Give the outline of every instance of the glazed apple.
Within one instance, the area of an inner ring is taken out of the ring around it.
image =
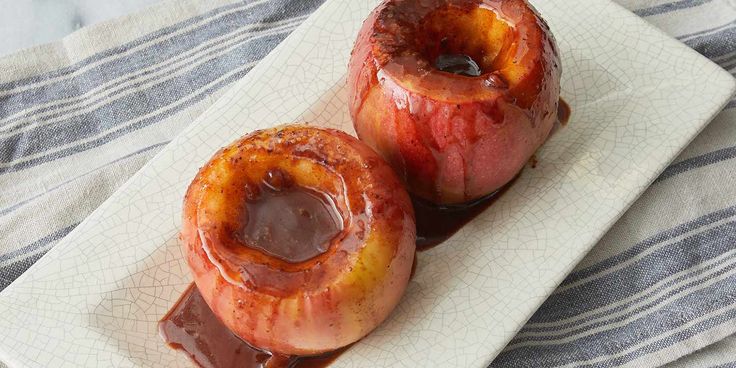
[[[359,138],[377,150],[394,168],[414,195],[441,204],[454,204],[472,201],[492,193],[513,179],[547,138],[555,122],[559,97],[560,65],[556,43],[546,23],[525,0],[386,0],[374,10],[361,29],[350,60],[348,80],[350,112]]]
[[[216,316],[236,335],[257,348],[286,355],[313,355],[343,347],[360,339],[382,322],[399,301],[409,280],[415,249],[415,222],[409,196],[392,169],[369,146],[340,131],[303,126],[286,126],[280,128],[257,131],[220,150],[198,173],[188,189],[184,203],[182,238],[184,250],[198,289]]]

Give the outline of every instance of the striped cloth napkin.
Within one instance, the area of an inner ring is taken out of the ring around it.
[[[207,107],[234,81],[241,77],[320,5],[321,0],[290,0],[206,1],[183,0],[161,3],[138,14],[82,29],[59,42],[31,49],[0,59],[0,290],[8,285],[61,239]],[[493,367],[601,366],[658,366],[703,349],[675,362],[671,366],[736,366],[736,319],[736,103],[735,99],[660,177],[550,297],[494,362]],[[736,74],[736,0],[617,0],[624,6]]]

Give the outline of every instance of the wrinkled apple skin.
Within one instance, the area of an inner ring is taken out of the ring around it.
[[[337,349],[359,340],[382,322],[398,303],[409,280],[415,249],[415,219],[408,194],[390,167],[369,146],[340,131],[302,126],[286,126],[278,128],[253,132],[219,151],[197,174],[185,195],[181,236],[185,254],[199,291],[213,311],[231,331],[255,347],[285,355],[314,355]],[[318,190],[332,197],[343,220],[343,230],[331,243],[328,251],[304,262],[290,263],[250,247],[233,236],[234,229],[243,224],[243,201],[268,171],[275,168],[289,174],[298,185]]]
[[[472,201],[494,192],[513,179],[547,138],[555,122],[559,97],[560,65],[556,43],[547,25],[525,0],[388,0],[379,5],[364,23],[355,44],[349,65],[348,83],[350,112],[359,138],[378,151],[394,168],[413,194],[438,204],[457,204]],[[431,61],[442,53],[468,54],[481,65],[483,73],[478,78],[452,74],[434,68]]]

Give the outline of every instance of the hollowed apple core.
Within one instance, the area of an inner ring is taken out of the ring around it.
[[[515,89],[527,73],[524,56],[530,51],[528,27],[518,25],[524,14],[510,20],[504,16],[506,10],[501,6],[497,9],[475,1],[460,1],[445,3],[437,0],[428,6],[421,2],[404,2],[390,3],[378,13],[369,41],[375,44],[369,51],[378,63],[376,71],[378,81],[391,80],[381,88],[397,90],[395,95],[407,91],[414,95],[451,104],[461,104],[496,99],[500,93],[508,93],[519,100],[519,104],[528,108],[533,96],[521,96]]]
[[[507,23],[499,19],[493,11],[481,7],[470,10],[452,7],[433,11],[424,18],[416,29],[416,40],[419,56],[436,68],[445,71],[449,71],[438,67],[437,61],[450,56],[456,56],[455,61],[461,64],[463,56],[468,56],[480,69],[480,75],[502,69],[506,58],[504,51],[509,50],[508,44],[511,39],[511,29]]]

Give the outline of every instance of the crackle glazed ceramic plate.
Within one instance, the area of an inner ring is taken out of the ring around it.
[[[706,59],[647,25],[644,21],[607,0],[532,0],[549,23],[559,43],[563,62],[562,94],[574,110],[569,125],[555,134],[538,154],[538,167],[525,169],[519,179],[495,204],[440,247],[418,254],[418,270],[399,306],[384,324],[337,359],[335,367],[424,367],[482,367],[488,364],[563,278],[669,162],[708,123],[734,91],[734,79]],[[103,205],[0,295],[0,359],[12,367],[99,367],[122,366],[169,367],[191,365],[184,355],[168,348],[158,335],[156,324],[192,281],[177,242],[183,193],[200,166],[220,147],[251,130],[300,120],[353,132],[347,111],[345,77],[349,55],[359,27],[378,0],[329,0],[282,44],[190,126]]]

